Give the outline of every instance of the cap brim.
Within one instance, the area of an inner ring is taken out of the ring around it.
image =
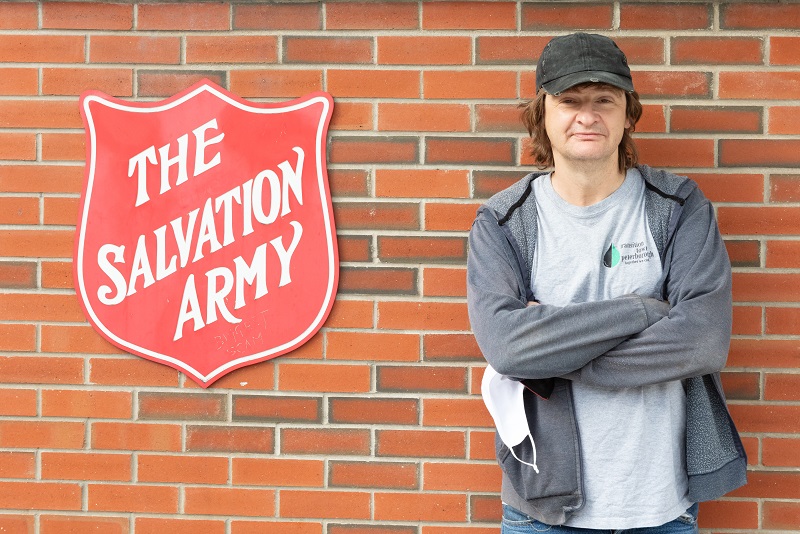
[[[555,95],[560,93],[576,85],[587,82],[602,83],[606,83],[619,88],[627,92],[634,92],[633,84],[631,79],[620,75],[603,71],[582,71],[569,74],[543,84],[542,87],[547,93]]]

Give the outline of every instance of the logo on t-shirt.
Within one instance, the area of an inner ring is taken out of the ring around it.
[[[650,251],[646,241],[625,243],[620,246],[622,253],[619,250],[612,242],[603,256],[603,265],[608,268],[613,268],[621,262],[626,265],[629,265],[648,262],[654,257],[654,253]]]

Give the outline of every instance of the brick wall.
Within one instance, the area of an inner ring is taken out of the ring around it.
[[[515,104],[533,95],[535,55],[551,36],[578,28],[614,36],[628,55],[646,111],[636,135],[644,162],[692,176],[715,203],[734,267],[734,332],[725,386],[750,456],[750,484],[718,502],[703,504],[701,526],[715,532],[800,531],[800,170],[800,4],[721,2],[484,2],[242,3],[0,3],[0,510],[0,531],[52,533],[487,534],[499,531],[499,471],[494,462],[491,423],[478,394],[483,362],[469,330],[465,300],[466,235],[478,204],[531,169]],[[86,149],[76,96],[90,88],[125,98],[156,100],[173,94],[205,76],[247,99],[278,102],[322,88],[336,100],[329,150],[329,168],[342,264],[339,297],[324,329],[295,354],[235,371],[204,392],[173,369],[122,353],[94,333],[85,320],[73,290],[71,256]]]

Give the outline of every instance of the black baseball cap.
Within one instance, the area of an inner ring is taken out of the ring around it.
[[[555,37],[546,45],[539,58],[536,70],[536,91],[542,88],[549,94],[556,95],[575,85],[586,82],[607,83],[628,92],[634,91],[630,70],[625,56],[612,39],[598,34],[576,33],[568,35]]]

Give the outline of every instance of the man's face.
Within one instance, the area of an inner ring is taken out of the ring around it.
[[[617,162],[617,151],[625,128],[631,126],[626,116],[626,98],[623,90],[604,84],[589,84],[571,88],[556,96],[547,94],[545,98],[545,128],[551,143],[556,169],[560,163],[609,163],[610,158]]]

